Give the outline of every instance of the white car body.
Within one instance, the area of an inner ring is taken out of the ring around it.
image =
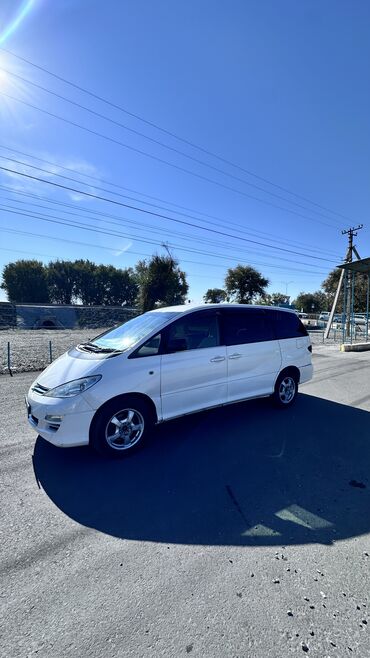
[[[196,307],[190,306],[169,307],[155,310],[158,326],[124,351],[117,354],[87,354],[82,346],[69,351],[52,363],[31,386],[26,398],[29,422],[39,435],[56,446],[77,446],[89,444],[90,427],[95,414],[106,402],[125,394],[134,394],[144,398],[155,408],[156,423],[198,411],[252,398],[272,395],[278,375],[286,368],[294,368],[300,384],[312,379],[310,338],[294,312],[287,309],[230,304],[208,304]],[[175,331],[181,318],[186,318],[187,326],[211,318],[223,332],[217,334],[217,346],[206,346],[214,340],[210,331],[201,341],[204,346],[168,353],[150,354],[151,345],[147,340]],[[247,342],[247,329],[238,329],[239,344],[228,345],[229,340],[221,340],[231,331],[230,326],[241,318],[246,322],[262,316],[269,330],[272,317],[279,318],[279,325],[274,321],[274,331],[288,323],[299,323],[298,334],[285,339],[272,334],[267,341],[255,336],[254,342]],[[102,376],[100,380],[90,388],[72,397],[49,397],[50,390],[67,382],[96,375]],[[144,356],[135,356],[140,348],[150,353]],[[296,319],[291,321],[285,314]]]

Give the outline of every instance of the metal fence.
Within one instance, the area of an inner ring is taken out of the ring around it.
[[[47,331],[40,332],[23,330],[19,330],[0,332],[0,374],[23,372],[42,370],[54,360],[62,354],[77,344],[90,340],[97,334],[104,330],[104,327],[98,332],[96,330],[58,331],[54,331],[51,333]]]
[[[340,344],[347,342],[347,339],[341,326],[336,327],[338,328],[331,328],[329,335],[326,339],[325,336],[325,328],[316,329],[312,329],[312,330],[307,327],[309,335],[313,344],[322,343],[331,344],[335,343]],[[362,342],[370,342],[370,336],[360,327],[354,327],[352,331],[352,338],[351,342],[355,343]]]
[[[9,374],[42,370],[47,367],[50,363],[76,344],[89,340],[95,332],[85,331],[58,332],[58,337],[53,331],[53,338],[34,332],[27,331],[21,332],[15,331],[5,337],[0,343],[0,374]],[[332,328],[328,338],[324,340],[324,328],[314,329],[307,327],[312,344],[339,344],[343,342],[343,332],[341,327]],[[353,337],[353,342],[365,341],[370,338],[360,329],[354,328]]]
[[[2,357],[0,365],[0,373],[6,372],[11,375],[15,372],[24,372],[43,369],[64,352],[65,348],[61,349],[55,344],[53,346],[53,341],[51,340],[40,346],[36,353],[31,350],[29,346],[23,345],[19,345],[15,346],[11,341],[7,341],[6,345],[2,349]]]

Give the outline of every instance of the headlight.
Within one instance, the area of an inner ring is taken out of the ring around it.
[[[95,375],[97,376],[92,376],[74,380],[58,386],[48,391],[44,394],[46,397],[65,398],[72,397],[84,392],[90,388],[97,383],[101,379],[102,375]]]

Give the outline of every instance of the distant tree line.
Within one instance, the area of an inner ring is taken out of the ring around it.
[[[340,269],[335,269],[329,273],[328,277],[322,283],[322,290],[311,293],[307,293],[301,292],[294,301],[295,308],[307,313],[318,313],[324,311],[330,311],[332,306],[339,281],[340,275]],[[367,276],[356,273],[354,291],[354,312],[364,312],[366,309],[367,285]],[[341,289],[336,310],[339,313],[343,311],[343,285]]]
[[[96,305],[137,306],[144,312],[157,307],[184,303],[189,289],[185,273],[180,268],[177,260],[169,253],[165,255],[154,255],[148,259],[139,261],[134,268],[120,269],[110,265],[98,265],[88,260],[55,260],[46,265],[36,260],[20,260],[6,265],[3,270],[3,282],[1,287],[6,291],[9,301],[20,303],[44,303]],[[251,266],[239,265],[228,270],[225,279],[225,290],[217,289],[209,289],[204,298],[206,302],[233,301],[241,303],[251,303],[258,297],[264,300],[269,281]]]
[[[73,261],[63,260],[52,261],[45,265],[38,260],[20,260],[7,264],[3,270],[3,282],[0,286],[6,291],[9,301],[17,303],[45,303],[123,306],[136,306],[144,312],[158,307],[185,303],[189,288],[185,272],[180,269],[178,261],[169,253],[165,255],[155,254],[148,259],[139,261],[134,268],[121,269],[110,265],[95,264],[91,261],[81,259]],[[226,301],[232,301],[244,304],[251,303],[285,305],[289,304],[289,296],[277,292],[270,294],[266,292],[270,281],[252,266],[240,264],[227,270],[224,282],[224,288],[209,288],[203,298],[206,303],[218,303]],[[340,270],[333,270],[322,284],[322,290],[311,293],[301,292],[292,303],[297,309],[309,313],[317,313],[330,310],[340,276]],[[363,311],[366,306],[367,277],[357,276],[355,290],[355,311]],[[339,299],[338,312],[342,309],[342,294]]]
[[[120,269],[110,265],[99,265],[87,260],[55,260],[46,265],[36,260],[20,260],[8,264],[4,267],[2,288],[6,291],[9,301],[20,303],[44,303],[123,306],[138,306],[145,311],[160,306],[184,303],[188,290],[188,286],[185,273],[181,271],[176,260],[169,254],[164,256],[153,255],[150,259],[139,261],[135,268]]]
[[[85,305],[131,305],[135,303],[138,291],[138,286],[136,278],[132,269],[119,269],[112,266],[98,265],[88,260],[81,260],[72,261],[62,260],[53,261],[46,265],[36,260],[20,260],[6,265],[3,272],[3,281],[2,288],[6,290],[9,301],[21,303],[53,303],[64,304],[81,303]]]
[[[225,289],[211,288],[207,290],[203,298],[206,303],[218,303],[226,301],[236,301],[240,303],[255,303],[266,305],[287,306],[290,302],[290,296],[277,292],[270,294],[265,291],[269,282],[259,272],[248,266],[239,266],[229,270],[225,280]],[[320,290],[313,292],[300,292],[296,298],[292,300],[290,305],[300,311],[316,314],[325,311],[330,311],[333,303],[340,276],[340,270],[335,268],[323,282]],[[354,312],[364,312],[366,308],[367,286],[367,276],[357,274],[355,281]],[[337,306],[337,312],[343,312],[343,291],[341,289]]]

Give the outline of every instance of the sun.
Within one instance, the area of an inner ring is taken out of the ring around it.
[[[21,74],[22,70],[16,65],[11,66],[9,59],[6,54],[3,58],[3,53],[0,52],[0,94],[5,95],[8,93],[19,92],[24,92],[24,86],[22,82],[18,79],[17,74]]]
[[[9,85],[9,76],[7,72],[1,69],[1,61],[0,64],[0,90],[5,91],[6,89]]]

